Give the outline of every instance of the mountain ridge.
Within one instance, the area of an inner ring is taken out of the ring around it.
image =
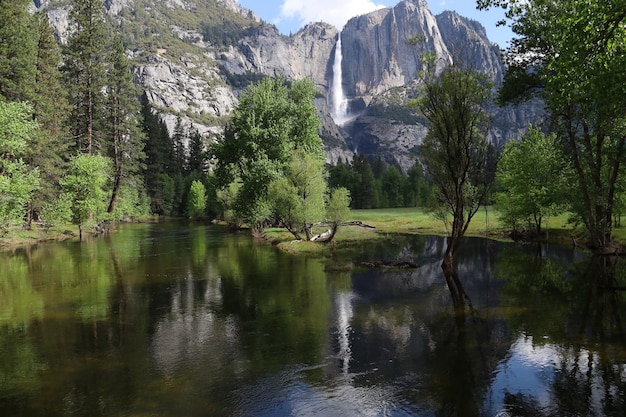
[[[427,130],[425,123],[406,109],[406,102],[416,94],[424,53],[434,53],[439,70],[455,60],[484,72],[497,84],[501,82],[505,69],[498,47],[487,39],[485,30],[479,23],[450,11],[433,16],[424,0],[404,0],[394,6],[351,18],[341,31],[327,23],[310,23],[294,34],[282,36],[276,27],[260,20],[253,11],[243,8],[234,0],[106,0],[105,4],[110,18],[119,28],[134,66],[136,83],[142,87],[151,103],[163,117],[171,131],[179,115],[188,124],[192,123],[203,133],[219,134],[238,102],[237,98],[242,88],[264,76],[282,77],[288,80],[310,78],[320,91],[315,103],[322,122],[320,130],[330,164],[351,159],[355,151],[377,156],[406,170],[415,163],[419,146]],[[542,113],[537,103],[516,109],[491,107],[495,125],[489,139],[497,146],[517,137]],[[352,121],[340,127],[332,118],[333,65],[339,35],[342,41],[342,85],[352,113]],[[67,37],[68,0],[33,0],[33,8],[47,12],[61,42]],[[418,43],[409,42],[410,38],[421,39]]]

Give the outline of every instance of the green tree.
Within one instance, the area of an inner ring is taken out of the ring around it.
[[[301,239],[299,233],[304,232],[307,240],[311,240],[313,223],[323,220],[324,216],[324,202],[326,191],[326,183],[324,173],[324,160],[314,155],[298,150],[290,162],[285,175],[274,181],[269,188],[269,199],[279,222],[293,234],[296,239]]]
[[[60,49],[56,40],[46,13],[40,12],[35,14],[36,22],[38,26],[36,69],[33,104],[34,116],[41,126],[40,133],[30,142],[25,160],[29,165],[39,167],[41,178],[41,186],[35,191],[30,205],[31,213],[27,219],[37,218],[44,206],[55,201],[59,194],[60,190],[59,182],[66,166],[65,158],[71,143],[66,126],[69,108],[66,98],[66,91],[62,85],[62,78],[59,68],[61,61]]]
[[[152,213],[163,215],[171,213],[173,202],[173,183],[169,173],[170,169],[169,165],[173,159],[172,154],[171,139],[166,125],[153,110],[149,102],[145,93],[144,93],[141,99],[141,110],[143,125],[143,130],[146,139],[145,152],[146,153],[144,179],[146,191],[150,200],[150,205]]]
[[[173,159],[169,164],[170,170],[169,174],[173,177],[186,171],[186,167],[187,155],[185,145],[186,140],[187,142],[187,134],[182,123],[182,118],[178,115],[171,140],[172,153]]]
[[[108,120],[107,127],[109,131],[107,135],[111,138],[108,144],[110,158],[113,164],[113,186],[107,212],[112,214],[121,188],[135,176],[140,173],[145,156],[144,150],[145,138],[141,128],[141,121],[140,104],[138,100],[139,92],[133,81],[133,75],[121,39],[117,36],[114,41],[108,71],[109,85],[107,91],[107,100]],[[139,185],[139,181],[133,181],[135,186]]]
[[[484,168],[488,143],[486,137],[488,126],[488,116],[484,108],[490,99],[491,85],[486,76],[474,70],[467,70],[454,66],[449,66],[433,79],[424,84],[422,96],[414,103],[429,122],[428,132],[421,146],[421,157],[436,189],[439,202],[448,214],[452,216],[452,224],[443,263],[444,268],[452,267],[452,263],[464,235],[473,217],[477,211],[489,186]]]
[[[588,231],[591,247],[601,252],[610,244],[612,233],[612,212],[619,176],[625,155],[626,137],[626,118],[623,102],[626,95],[626,55],[623,48],[626,43],[626,8],[623,1],[604,1],[566,0],[555,2],[544,0],[519,1],[479,0],[478,5],[483,8],[495,6],[505,7],[513,30],[518,36],[513,40],[509,52],[511,65],[499,94],[502,101],[513,101],[538,96],[544,99],[553,118],[555,132],[566,148],[577,179],[577,189],[572,205]]]
[[[39,173],[37,169],[28,166],[22,158],[32,137],[38,134],[39,125],[32,118],[32,108],[28,105],[22,103],[4,102],[0,101],[0,227],[5,228],[23,225],[25,216],[27,212],[27,203],[30,199],[32,193],[39,185]]]
[[[62,70],[69,95],[69,102],[72,109],[69,123],[72,134],[75,138],[78,151],[91,154],[94,146],[100,147],[102,120],[105,113],[104,108],[105,99],[103,92],[106,85],[105,66],[107,61],[106,48],[108,41],[106,28],[104,3],[100,0],[73,0],[69,16],[69,38],[67,44],[63,49],[64,63]]]
[[[547,216],[556,215],[564,210],[563,202],[566,176],[568,170],[565,161],[556,146],[556,135],[544,135],[540,128],[530,127],[527,134],[523,136],[521,142],[511,141],[505,146],[498,167],[497,180],[501,190],[497,195],[497,207],[503,222],[514,230],[521,224],[531,226],[537,234],[541,234],[542,222]]]
[[[0,0],[0,96],[10,101],[29,101],[33,99],[36,73],[35,63],[37,54],[36,27],[33,16],[29,12],[28,7],[33,3],[28,0]]]
[[[404,206],[403,186],[404,178],[400,171],[396,167],[395,165],[391,165],[383,174],[381,178],[381,193],[386,202],[388,207],[395,208]]]
[[[316,92],[313,83],[307,80],[296,81],[289,88],[282,79],[266,78],[257,85],[248,87],[241,95],[239,104],[233,113],[231,122],[223,135],[212,148],[212,156],[217,160],[216,171],[216,178],[220,187],[228,187],[231,182],[240,182],[232,209],[235,216],[243,222],[250,224],[254,228],[259,229],[269,222],[273,210],[267,196],[270,184],[284,176],[295,151],[300,150],[318,158],[324,159],[322,140],[316,132],[320,122],[313,101]]]
[[[194,173],[201,176],[205,174],[207,169],[207,155],[202,134],[192,125],[189,134],[189,156],[187,166],[189,173]]]
[[[338,188],[343,187],[349,190],[353,190],[359,180],[357,173],[352,169],[350,165],[340,160],[337,165],[329,167],[329,179],[328,177],[329,188]]]
[[[411,207],[426,206],[429,202],[431,193],[430,187],[426,179],[422,168],[419,162],[417,162],[408,170],[406,179],[403,186],[404,204],[407,207]]]
[[[189,192],[187,198],[187,211],[188,217],[192,219],[200,217],[204,214],[206,207],[206,190],[204,184],[199,181],[192,181]]]
[[[331,224],[331,235],[327,240],[327,242],[331,242],[338,230],[340,224],[348,217],[350,210],[349,208],[350,204],[350,192],[345,188],[341,187],[337,188],[331,189],[326,209],[326,218]]]
[[[368,160],[364,154],[359,154],[354,157],[352,164],[352,169],[355,173],[357,181],[355,183],[352,188],[349,189],[352,199],[352,207],[356,209],[367,209],[377,207],[379,203],[378,197],[376,190],[375,180],[372,169]]]
[[[97,222],[102,219],[106,210],[106,206],[107,194],[105,190],[108,180],[108,174],[110,167],[110,159],[99,155],[93,155],[81,154],[71,159],[69,170],[66,176],[62,178],[61,183],[62,187],[69,197],[71,202],[72,218],[73,222],[79,226],[80,238],[82,239],[83,226],[89,222]]]

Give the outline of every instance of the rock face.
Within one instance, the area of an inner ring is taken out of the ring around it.
[[[320,134],[324,140],[329,163],[351,160],[354,151],[379,156],[405,170],[415,163],[419,145],[428,130],[424,122],[406,109],[406,102],[417,94],[420,72],[424,67],[422,56],[426,53],[435,54],[437,70],[454,62],[477,69],[489,75],[497,85],[502,81],[504,69],[498,46],[489,42],[482,26],[451,11],[433,16],[424,0],[405,0],[395,6],[351,19],[340,34],[335,27],[322,23],[310,24],[292,36],[281,35],[275,27],[261,22],[254,13],[239,6],[236,0],[106,0],[105,4],[113,21],[124,23],[123,27],[159,28],[153,35],[163,46],[133,45],[134,35],[122,33],[130,46],[128,53],[135,64],[136,82],[144,88],[150,100],[172,127],[177,114],[201,130],[219,133],[228,115],[237,104],[237,97],[243,86],[264,76],[283,77],[288,80],[311,79],[319,89],[319,96],[315,101],[322,123]],[[490,140],[497,145],[518,137],[531,121],[536,122],[542,115],[541,105],[533,104],[514,109],[491,108],[494,119]],[[352,120],[339,127],[332,117],[333,72],[339,35],[342,42],[342,87]],[[67,38],[68,8],[61,0],[33,0],[33,8],[47,11],[61,41]],[[205,23],[217,21],[220,14],[223,22],[230,18],[228,29],[239,28],[227,41],[207,37],[203,30]],[[184,26],[169,18],[175,10],[177,18],[189,17]],[[146,13],[135,13],[135,8],[142,8]]]

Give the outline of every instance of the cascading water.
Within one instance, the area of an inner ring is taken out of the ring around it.
[[[333,117],[336,124],[341,125],[348,121],[348,104],[344,94],[342,80],[342,52],[341,33],[339,33],[335,51],[333,66],[332,98],[333,113]]]

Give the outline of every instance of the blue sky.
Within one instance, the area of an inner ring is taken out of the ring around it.
[[[239,0],[240,5],[255,12],[259,17],[267,22],[275,24],[283,34],[295,33],[306,23],[320,20],[333,24],[338,27],[343,25],[348,18],[369,12],[378,8],[395,6],[401,0],[261,0]],[[437,14],[445,10],[453,10],[461,15],[481,22],[486,29],[490,41],[498,43],[502,47],[507,47],[507,41],[511,39],[512,33],[508,27],[496,27],[496,22],[504,16],[502,9],[495,9],[487,12],[476,10],[476,4],[474,0],[427,0],[432,13]]]

